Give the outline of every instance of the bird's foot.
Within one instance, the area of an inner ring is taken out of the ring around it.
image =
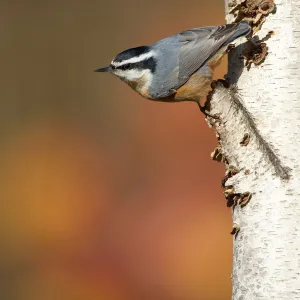
[[[209,114],[211,113],[207,110],[205,105],[203,106],[201,106],[200,102],[197,101],[198,106],[201,112],[207,117],[208,117],[212,118],[216,120],[220,120],[220,116],[216,114],[212,115],[214,114]]]
[[[226,51],[226,53],[228,53],[232,50],[235,49],[235,44],[228,44]]]

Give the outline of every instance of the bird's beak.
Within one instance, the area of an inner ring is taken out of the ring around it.
[[[110,71],[110,67],[103,67],[105,68],[100,68],[93,71],[95,72],[109,72]]]

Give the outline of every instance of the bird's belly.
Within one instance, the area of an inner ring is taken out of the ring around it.
[[[181,101],[188,100],[197,101],[202,97],[206,96],[210,90],[211,88],[212,77],[211,74],[203,75],[202,73],[198,71],[198,72],[194,73],[184,85],[179,88],[174,96],[175,101]]]
[[[187,82],[176,91],[178,92],[174,95],[174,99],[177,101],[191,100],[198,101],[202,97],[207,96],[207,95],[211,89],[212,77],[214,69],[220,64],[223,57],[226,52],[226,47],[224,47],[216,54],[203,66],[195,73],[191,76]]]

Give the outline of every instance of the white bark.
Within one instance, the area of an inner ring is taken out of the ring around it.
[[[229,80],[236,83],[236,87],[226,88],[220,84],[217,85],[210,101],[212,114],[220,114],[220,121],[214,124],[218,135],[227,166],[234,166],[240,172],[226,181],[227,193],[233,196],[249,192],[253,195],[247,206],[236,205],[233,211],[233,222],[239,225],[240,230],[234,239],[234,252],[232,280],[234,300],[281,299],[289,300],[300,299],[300,134],[300,0],[275,0],[276,13],[269,15],[257,35],[262,39],[272,30],[275,34],[266,42],[269,54],[261,65],[251,67],[249,71],[243,66],[244,62],[240,55],[243,47],[234,50],[229,59]],[[249,145],[243,147],[240,143],[246,133],[250,135]],[[232,22],[232,16],[227,11],[227,21]],[[239,71],[242,72],[237,81]],[[228,0],[230,5],[234,0]]]

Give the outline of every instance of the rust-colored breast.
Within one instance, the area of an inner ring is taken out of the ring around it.
[[[201,68],[195,73],[191,76],[187,82],[177,90],[176,94],[173,97],[175,101],[182,101],[187,100],[198,101],[202,97],[207,96],[211,88],[212,78],[213,72],[215,68],[219,65],[225,53],[226,47],[220,50],[216,55],[214,55],[212,59],[207,62],[208,72],[204,72]]]
[[[201,72],[195,72],[190,78],[184,85],[179,88],[174,96],[175,101],[182,101],[187,100],[198,101],[201,97],[206,96],[209,91],[211,87],[212,78],[211,76],[207,77],[202,75]]]

